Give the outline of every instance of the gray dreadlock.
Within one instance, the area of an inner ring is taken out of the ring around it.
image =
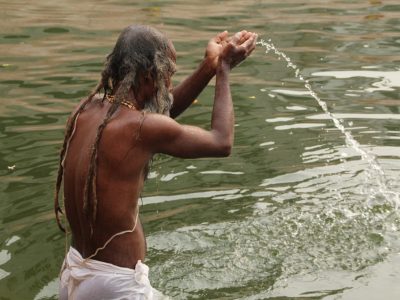
[[[86,215],[89,219],[91,230],[96,219],[97,209],[96,179],[97,173],[98,147],[104,129],[122,101],[127,98],[131,88],[136,96],[140,88],[139,77],[149,74],[154,81],[156,93],[153,98],[145,100],[144,111],[163,114],[168,114],[172,104],[172,98],[168,93],[166,82],[175,71],[175,64],[172,58],[172,50],[170,42],[163,34],[151,27],[139,25],[133,25],[124,29],[120,35],[112,52],[107,56],[104,69],[101,74],[101,79],[97,86],[71,117],[67,125],[62,148],[60,152],[60,158],[54,202],[55,211],[58,225],[61,230],[65,231],[59,219],[59,213],[62,213],[59,202],[59,193],[63,177],[64,168],[62,162],[66,153],[68,142],[73,131],[73,126],[78,116],[93,99],[96,94],[103,90],[104,94],[102,101],[106,99],[107,95],[114,95],[114,101],[110,107],[103,121],[98,127],[90,158],[89,167],[84,189],[83,202],[83,208]]]

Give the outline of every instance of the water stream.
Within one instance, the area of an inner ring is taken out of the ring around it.
[[[368,168],[365,170],[366,178],[364,189],[364,193],[368,196],[367,204],[370,206],[377,205],[381,205],[383,201],[397,209],[399,205],[399,193],[396,193],[390,190],[388,186],[384,170],[379,163],[376,156],[372,152],[365,150],[353,136],[350,131],[346,130],[344,123],[329,110],[326,102],[321,99],[313,89],[309,80],[305,78],[296,64],[292,62],[291,58],[277,48],[270,39],[266,41],[262,39],[256,43],[266,48],[265,53],[267,54],[272,51],[280,59],[284,59],[287,64],[287,68],[293,69],[295,73],[295,77],[299,79],[312,97],[316,100],[321,108],[334,124],[337,129],[344,135],[346,144],[349,147],[355,150],[361,157],[361,159],[368,163]],[[373,179],[378,184],[378,188],[371,188],[370,183]]]

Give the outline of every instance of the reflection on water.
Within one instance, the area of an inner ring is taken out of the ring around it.
[[[66,117],[82,96],[87,95],[97,82],[104,57],[110,50],[120,29],[131,23],[145,23],[159,27],[174,41],[178,54],[178,71],[174,83],[183,79],[198,63],[208,39],[218,32],[227,29],[231,32],[245,28],[274,41],[290,58],[337,119],[366,152],[374,156],[385,175],[388,202],[378,192],[380,181],[372,175],[368,161],[360,159],[360,153],[346,143],[346,139],[282,59],[264,53],[261,47],[231,75],[236,116],[235,145],[232,156],[226,159],[181,160],[159,155],[155,160],[143,196],[142,218],[148,238],[150,276],[154,286],[175,299],[396,299],[400,298],[399,279],[400,249],[399,236],[400,220],[395,203],[399,203],[400,140],[399,113],[399,29],[400,5],[394,0],[368,1],[339,1],[335,6],[319,1],[228,1],[185,2],[173,0],[163,1],[74,1],[67,3],[47,0],[33,1],[20,0],[2,4],[0,14],[0,135],[3,141],[0,146],[0,299],[56,299],[58,273],[64,253],[64,238],[55,225],[52,209],[53,186]],[[214,89],[210,87],[199,97],[198,102],[180,118],[180,122],[208,127]]]
[[[304,78],[300,70],[291,60],[289,56],[275,47],[269,39],[268,43],[261,39],[257,44],[266,48],[266,55],[272,50],[278,57],[278,59],[283,59],[287,64],[287,68],[292,68],[295,72],[295,77],[301,81],[306,89],[319,105],[327,117],[333,122],[335,126],[343,135],[345,139],[346,145],[360,154],[362,160],[366,161],[368,165],[365,172],[366,181],[369,186],[371,182],[377,183],[376,187],[368,189],[368,193],[366,193],[369,205],[381,205],[383,201],[392,205],[396,210],[399,205],[399,193],[389,190],[387,185],[384,171],[378,162],[376,157],[374,154],[363,149],[359,142],[354,138],[350,131],[346,129],[342,119],[340,119],[330,111],[327,105],[314,90],[310,84],[309,80]],[[278,126],[274,129],[280,129],[303,128],[309,128],[323,126],[323,124],[303,124],[300,126]],[[295,106],[295,110],[303,110],[303,108]]]
[[[316,72],[311,75],[316,76],[329,76],[340,79],[345,79],[357,77],[372,78],[380,80],[376,81],[371,84],[374,87],[369,87],[359,90],[348,90],[351,92],[365,92],[386,91],[394,91],[396,87],[400,87],[400,71],[366,71],[332,71]],[[376,68],[378,67],[367,67],[369,68]]]

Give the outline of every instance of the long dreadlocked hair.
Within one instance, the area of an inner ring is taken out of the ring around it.
[[[99,125],[90,156],[89,166],[84,188],[83,203],[83,210],[89,221],[91,232],[93,234],[93,226],[96,220],[97,208],[97,199],[96,186],[98,151],[99,143],[104,129],[122,101],[126,100],[131,88],[136,96],[140,88],[139,83],[140,76],[150,76],[154,82],[156,92],[154,97],[145,101],[143,110],[163,114],[168,114],[172,104],[172,100],[169,96],[166,82],[175,70],[175,65],[170,42],[162,33],[148,26],[132,25],[122,31],[112,52],[106,57],[105,66],[101,74],[101,78],[97,86],[71,117],[67,125],[62,148],[60,152],[60,159],[54,201],[54,205],[57,222],[60,229],[65,232],[64,228],[61,223],[59,215],[62,211],[59,202],[59,196],[64,170],[63,162],[74,127],[76,121],[79,115],[92,100],[98,92],[105,91],[101,103],[106,99],[107,95],[114,95],[114,101],[107,112],[103,122]]]

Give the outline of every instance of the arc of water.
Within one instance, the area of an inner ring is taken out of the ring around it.
[[[276,48],[270,39],[266,41],[262,39],[256,43],[266,48],[265,54],[268,54],[272,50],[279,58],[283,58],[287,62],[287,67],[293,69],[295,73],[295,77],[304,83],[304,86],[310,94],[318,103],[321,108],[333,122],[336,128],[344,135],[346,144],[360,154],[361,158],[368,163],[369,169],[365,170],[369,179],[376,178],[379,187],[379,191],[386,201],[397,209],[399,201],[399,195],[393,192],[391,192],[387,186],[384,171],[378,162],[375,155],[364,150],[359,143],[344,126],[342,121],[337,118],[334,114],[329,111],[327,103],[320,98],[312,88],[308,80],[303,77],[300,70],[285,53]]]

